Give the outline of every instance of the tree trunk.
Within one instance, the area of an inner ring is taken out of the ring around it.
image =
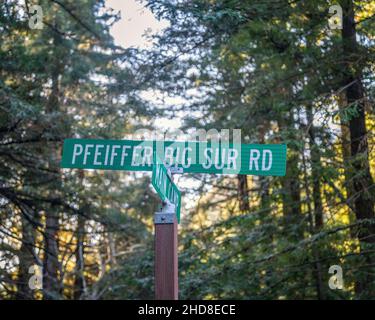
[[[365,113],[364,92],[361,80],[362,70],[356,66],[357,60],[357,45],[353,4],[352,0],[341,0],[343,11],[343,27],[342,32],[343,52],[345,59],[345,67],[343,80],[343,84],[346,88],[346,97],[349,108],[355,106],[356,114],[350,118],[349,123],[351,155],[352,156],[351,163],[352,166],[351,177],[355,194],[354,203],[356,218],[358,221],[374,218],[374,201],[370,189],[373,185],[373,181],[369,168],[367,132],[365,122]],[[360,278],[356,286],[356,290],[358,298],[370,298],[375,296],[375,286],[373,282],[375,277],[373,268],[374,258],[367,255],[365,259],[368,267]],[[361,225],[358,233],[358,237],[360,242],[361,252],[365,250],[369,244],[375,244],[375,224]]]
[[[60,297],[62,289],[60,281],[61,273],[59,259],[58,239],[59,223],[59,213],[56,208],[52,208],[47,209],[45,214],[46,218],[45,227],[45,248],[43,274],[43,279],[44,299],[56,299]],[[60,35],[54,32],[53,45],[55,50],[53,51],[54,57],[53,59],[54,63],[51,76],[51,92],[46,107],[47,114],[50,114],[59,111],[59,97],[60,93],[59,86],[59,77],[62,72],[63,66],[62,62],[60,61],[57,48],[61,42]],[[59,156],[59,151],[55,143],[50,149],[51,158],[50,165],[53,169],[56,165],[56,160]],[[55,196],[59,193],[57,192],[61,187],[61,180],[58,176],[56,183],[52,187],[52,195]]]
[[[311,219],[311,234],[318,233],[323,226],[323,209],[322,198],[320,190],[320,170],[321,164],[320,159],[320,152],[316,142],[316,131],[314,125],[314,117],[311,106],[307,106],[306,109],[307,123],[309,127],[310,146],[311,156],[311,172],[313,189],[312,192],[312,198],[314,206],[314,211],[311,207],[309,199],[308,200],[309,213],[311,216],[313,210],[313,214],[314,219]],[[319,300],[324,300],[327,298],[326,294],[325,285],[323,284],[322,267],[320,261],[319,263],[320,257],[319,252],[314,245],[312,249],[313,256],[316,262],[315,265],[316,286],[317,296]],[[306,191],[308,198],[310,198],[310,193],[308,184],[306,184]],[[307,175],[306,164],[305,165],[305,179],[307,179]]]
[[[259,185],[260,189],[260,195],[259,193],[260,199],[260,207],[261,209],[265,209],[270,207],[270,203],[269,201],[270,195],[269,178],[266,176],[258,176]],[[263,124],[259,126],[259,131],[258,135],[259,143],[261,144],[265,144],[265,138],[266,132],[269,128],[269,126],[265,123],[263,123]]]
[[[351,181],[350,157],[351,159],[350,140],[350,133],[349,128],[342,118],[340,119],[341,139],[341,147],[344,167],[345,185],[346,194],[348,199],[354,199],[355,193],[352,180]],[[341,113],[343,110],[347,105],[345,92],[343,92],[339,96],[338,103]],[[352,211],[352,206],[348,206],[349,214],[349,218],[350,224],[355,223],[355,219],[353,209]],[[355,228],[350,228],[350,234],[352,238],[356,238]]]
[[[282,202],[284,222],[287,231],[290,237],[293,241],[297,241],[303,239],[304,226],[300,224],[302,219],[301,208],[300,181],[300,170],[298,166],[299,158],[299,152],[298,147],[292,144],[288,144],[288,151],[286,167],[287,168],[285,177],[281,177],[282,191]],[[278,120],[280,131],[290,132],[294,125],[293,113],[291,109],[284,117],[280,117]],[[293,133],[289,133],[288,140],[297,140]],[[287,100],[288,95],[286,95]]]
[[[59,272],[60,266],[58,258],[59,251],[58,248],[58,232],[59,228],[58,215],[53,209],[51,209],[46,215],[45,240],[45,249],[43,265],[43,285],[44,299],[56,299],[60,296],[61,290],[60,282],[59,277]]]
[[[239,207],[241,212],[248,212],[250,211],[249,198],[249,192],[248,187],[247,176],[245,175],[239,174],[237,175],[238,183],[238,191]]]
[[[81,299],[84,294],[86,290],[86,281],[84,275],[84,265],[85,267],[84,258],[84,246],[85,224],[85,219],[82,215],[78,215],[77,228],[76,235],[77,239],[77,243],[75,255],[76,261],[75,273],[74,294],[74,299],[76,300]]]
[[[81,299],[86,292],[86,280],[84,276],[84,270],[85,266],[84,253],[85,229],[85,217],[80,214],[77,217],[76,242],[77,240],[75,255],[76,264],[75,269],[74,291],[73,298],[77,300]],[[84,182],[84,170],[80,170],[78,173],[80,183],[83,184]]]
[[[309,125],[309,135],[311,155],[311,159],[313,192],[312,196],[314,205],[314,217],[315,231],[319,232],[323,225],[323,208],[321,195],[320,184],[320,176],[321,158],[319,148],[316,143],[316,131],[313,122],[313,115],[311,106],[308,106],[306,109],[308,125]]]
[[[36,273],[29,273],[30,267],[37,265],[37,262],[35,248],[35,228],[22,214],[21,218],[22,228],[22,244],[18,254],[19,262],[19,266],[17,283],[17,287],[16,300],[29,300],[34,299],[34,289],[29,286],[29,280]]]

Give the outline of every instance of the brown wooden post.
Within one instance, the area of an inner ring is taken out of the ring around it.
[[[155,229],[155,300],[178,300],[178,257],[177,253],[178,245],[178,225],[174,208],[174,206],[170,207],[168,206],[160,212],[156,212],[154,217]]]

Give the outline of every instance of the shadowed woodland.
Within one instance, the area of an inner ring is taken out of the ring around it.
[[[169,26],[152,38],[153,46],[148,49],[123,48],[116,45],[109,28],[121,18],[117,12],[107,7],[104,0],[0,0],[0,299],[154,299],[153,250],[153,215],[160,202],[150,183],[150,174],[113,171],[60,169],[62,142],[67,138],[123,139],[140,128],[153,129],[160,118],[181,117],[183,132],[194,128],[241,129],[243,143],[286,143],[288,148],[286,177],[194,174],[176,180],[183,194],[183,206],[179,231],[180,299],[375,299],[375,293],[375,135],[375,0],[307,0],[146,0],[142,2],[157,18],[169,21]],[[344,289],[334,290],[329,287],[331,265],[342,266]],[[43,29],[29,28],[31,5],[40,5],[43,10]],[[339,3],[343,12],[342,29],[331,29],[329,7]],[[42,288],[30,287],[30,278],[37,275],[32,266],[41,272]],[[162,103],[169,99],[180,102],[167,107]],[[145,99],[145,93],[155,96],[153,100]]]

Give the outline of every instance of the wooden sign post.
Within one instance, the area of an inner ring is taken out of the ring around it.
[[[177,218],[175,212],[175,207],[173,204],[165,203],[161,212],[156,212],[154,217],[155,231],[155,300],[178,300],[178,227]]]
[[[180,218],[181,196],[180,192],[174,183],[171,173],[171,169],[167,169],[156,153],[154,151],[153,160],[152,184],[162,200],[163,204],[161,212],[156,212],[154,216],[155,232],[155,298],[158,300],[178,300],[178,223]]]

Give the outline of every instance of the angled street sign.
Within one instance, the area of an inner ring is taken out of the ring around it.
[[[152,182],[152,184],[162,200],[163,201],[167,201],[167,200],[171,203],[175,205],[176,214],[178,222],[180,221],[181,196],[181,194],[177,187],[174,183],[168,170],[163,163],[155,153],[153,159]]]

